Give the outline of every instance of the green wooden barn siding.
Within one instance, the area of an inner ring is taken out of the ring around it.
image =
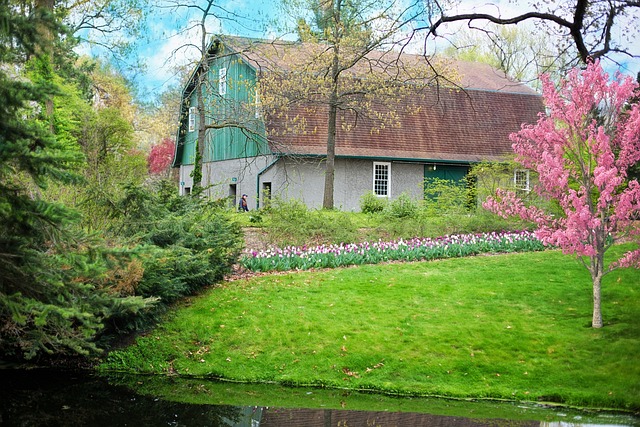
[[[242,122],[258,131],[259,135],[264,135],[264,126],[261,120],[255,118],[255,71],[237,56],[229,56],[215,59],[212,63],[207,77],[211,83],[208,87],[206,101],[210,109],[209,119],[210,123],[215,120],[223,121],[237,119],[240,111],[247,116]],[[204,161],[217,161],[256,156],[268,152],[264,138],[250,138],[240,129],[236,127],[226,127],[221,129],[211,129],[207,136],[207,149],[204,157]],[[220,95],[218,91],[219,87],[219,69],[226,66],[227,72],[226,94]]]
[[[184,145],[182,159],[182,164],[186,164],[190,165],[195,163],[197,132],[199,121],[198,115],[195,116],[195,130],[190,133],[188,128],[189,112],[189,107],[193,106],[197,106],[197,96],[195,92],[193,92],[188,100],[186,108],[186,113],[184,118],[185,128]]]
[[[237,56],[223,56],[212,61],[207,75],[208,84],[204,87],[203,96],[208,110],[206,114],[208,124],[218,121],[237,119],[238,110],[248,113],[246,118],[247,126],[252,127],[258,135],[265,135],[264,122],[260,119],[255,119],[255,71]],[[226,127],[219,129],[209,129],[205,137],[206,141],[203,161],[207,162],[250,157],[269,153],[268,146],[264,137],[248,137],[241,129],[234,127]],[[199,123],[196,115],[196,130],[188,133],[188,111],[190,106],[197,106],[197,94],[195,89],[186,101],[185,110],[185,115],[182,119],[185,131],[183,138],[184,143],[182,151],[181,164],[194,164]],[[227,68],[227,81],[226,94],[219,95],[219,71],[222,66]]]

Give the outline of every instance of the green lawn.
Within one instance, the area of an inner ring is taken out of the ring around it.
[[[250,382],[266,382],[381,391],[399,394],[560,402],[578,406],[640,410],[640,301],[639,297],[640,270],[619,270],[605,277],[603,289],[604,329],[591,329],[591,283],[586,269],[572,257],[552,251],[403,264],[369,265],[351,268],[258,277],[214,287],[180,307],[166,323],[124,350],[111,353],[101,369],[151,373],[175,372],[183,376],[214,377]]]

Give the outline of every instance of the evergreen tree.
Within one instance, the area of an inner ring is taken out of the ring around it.
[[[189,201],[178,197],[157,197],[141,185],[146,169],[145,155],[136,150],[132,124],[134,113],[126,86],[115,76],[104,72],[85,73],[97,67],[77,65],[77,59],[70,49],[71,38],[64,35],[49,2],[0,0],[0,181],[0,358],[34,358],[49,354],[57,356],[87,356],[99,353],[115,335],[151,325],[167,304],[221,279],[235,261],[239,250],[239,230],[215,209],[196,203],[174,214],[169,209]],[[90,105],[89,79],[100,96],[100,105]],[[109,234],[110,242],[85,235],[88,228]],[[127,239],[128,245],[118,247],[118,239]]]
[[[10,3],[3,1],[0,5],[0,63],[6,66],[0,67],[0,125],[0,274],[2,278],[2,292],[18,291],[25,282],[25,276],[34,263],[29,250],[38,249],[47,241],[51,239],[56,225],[62,224],[73,215],[59,206],[44,203],[38,195],[38,188],[44,187],[49,176],[66,182],[74,178],[72,167],[82,160],[76,152],[68,150],[56,140],[49,128],[43,108],[45,100],[53,95],[54,89],[44,76],[50,72],[46,55],[36,55],[42,46],[32,35],[37,34],[36,28],[44,26],[55,29],[55,22],[49,17],[32,14],[25,16],[17,13]],[[25,77],[25,65],[30,65],[42,78],[30,80]]]
[[[122,297],[103,286],[111,267],[99,253],[91,250],[71,226],[78,218],[77,213],[60,204],[47,201],[43,193],[51,182],[74,183],[79,177],[75,170],[85,161],[81,151],[63,135],[57,138],[53,102],[57,91],[51,57],[53,48],[63,31],[50,10],[21,2],[20,7],[9,0],[0,0],[0,139],[0,326],[0,348],[4,356],[32,358],[42,353],[71,354],[89,354],[98,350],[94,338],[102,331],[105,319],[125,315],[144,308],[153,301],[135,297]]]

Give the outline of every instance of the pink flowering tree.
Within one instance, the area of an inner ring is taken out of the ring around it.
[[[175,145],[174,141],[169,138],[164,138],[161,143],[152,146],[149,154],[147,158],[147,161],[150,173],[155,174],[161,174],[166,173],[173,160]]]
[[[563,214],[555,216],[537,206],[528,206],[512,191],[499,190],[484,203],[484,207],[504,217],[515,216],[534,222],[537,226],[536,235],[544,244],[557,246],[566,254],[576,254],[590,272],[593,285],[593,328],[603,327],[601,308],[601,282],[606,274],[620,267],[640,267],[640,249],[632,250],[605,266],[604,254],[617,240],[640,235],[640,231],[636,221],[640,212],[640,185],[637,180],[628,178],[628,169],[640,161],[640,106],[631,101],[639,85],[629,77],[618,74],[611,80],[597,61],[588,64],[585,70],[574,69],[555,87],[548,76],[541,76],[546,113],[541,113],[536,125],[523,125],[520,131],[510,135],[516,155],[516,161],[524,167],[537,172],[539,179],[534,189],[543,199],[556,201]]]

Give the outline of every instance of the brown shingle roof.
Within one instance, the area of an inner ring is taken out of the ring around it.
[[[542,99],[531,88],[507,78],[504,73],[486,64],[457,61],[452,61],[450,66],[456,69],[459,77],[458,88],[432,87],[411,99],[404,100],[406,104],[418,104],[423,107],[419,113],[402,115],[400,127],[387,127],[379,130],[372,120],[343,113],[339,119],[336,143],[336,155],[396,159],[434,160],[467,162],[499,160],[512,152],[509,134],[519,130],[522,123],[535,123],[538,112],[543,110]],[[326,155],[328,107],[313,107],[298,105],[288,112],[289,117],[300,116],[306,120],[305,134],[282,134],[283,123],[275,119],[267,123],[272,139],[272,149],[283,154],[312,155]],[[263,70],[268,69],[274,65],[283,66],[282,58],[298,58],[302,55],[310,55],[314,48],[300,43],[282,42],[268,42],[225,37],[224,43],[242,54],[248,62]],[[357,124],[349,131],[341,130],[340,125],[344,121]],[[424,59],[415,55],[402,55],[404,61],[416,61]],[[291,51],[298,51],[301,55],[291,55]],[[370,55],[381,55],[378,51]]]
[[[229,36],[222,36],[217,39],[229,49],[226,53],[237,52],[250,64],[258,70],[268,71],[275,68],[286,68],[294,62],[302,63],[328,50],[325,45],[277,40],[276,41]],[[464,61],[447,58],[440,58],[439,66],[447,63],[446,68],[450,68],[456,71],[461,81],[456,86],[465,89],[474,89],[529,94],[537,93],[522,83],[511,80],[501,71],[494,68],[488,64]],[[366,56],[371,62],[357,72],[364,73],[369,71],[371,63],[378,62],[388,64],[397,61],[406,64],[425,63],[425,56],[404,53],[372,51]],[[428,59],[437,62],[434,56]]]
[[[537,114],[542,108],[541,98],[535,95],[493,91],[471,90],[464,91],[440,88],[434,88],[427,98],[421,111],[415,114],[404,114],[399,127],[390,127],[372,132],[373,124],[366,118],[359,118],[356,126],[349,131],[338,128],[336,140],[336,156],[346,156],[471,162],[499,160],[512,152],[509,134],[519,130],[522,123],[534,123],[537,119]],[[316,131],[305,135],[288,134],[275,137],[274,149],[288,154],[311,155],[326,155],[327,123],[327,108],[321,109],[314,115],[300,108],[289,113],[305,116],[307,123],[306,129]],[[352,122],[355,118],[342,116]],[[277,124],[272,124],[273,128],[277,128]]]

